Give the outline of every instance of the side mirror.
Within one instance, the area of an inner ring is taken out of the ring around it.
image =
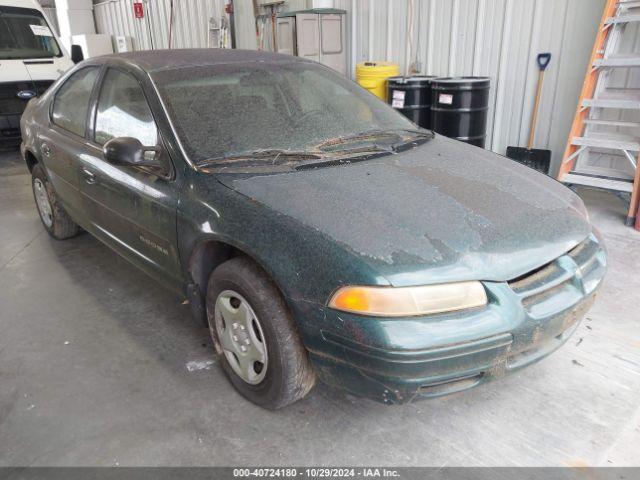
[[[71,45],[71,58],[72,62],[76,64],[84,60],[84,56],[81,45],[72,44],[74,45]]]
[[[119,137],[112,139],[105,143],[103,149],[103,153],[106,160],[114,165],[133,166],[147,166],[156,167],[160,166],[159,162],[150,161],[145,158],[145,152],[153,151],[158,152],[156,147],[143,146],[141,142],[137,139],[132,137]]]

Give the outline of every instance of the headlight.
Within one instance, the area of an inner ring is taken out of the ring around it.
[[[466,309],[487,305],[487,298],[485,290],[482,284],[476,281],[466,282],[401,288],[362,286],[348,286],[340,288],[331,298],[328,305],[334,309],[352,313],[374,316],[395,317],[425,315]]]

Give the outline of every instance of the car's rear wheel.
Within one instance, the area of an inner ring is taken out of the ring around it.
[[[248,258],[238,257],[224,263],[214,270],[209,279],[207,291],[207,316],[211,335],[222,363],[223,369],[236,389],[247,399],[266,408],[275,409],[283,407],[305,396],[314,385],[315,376],[306,351],[299,336],[295,323],[279,291],[264,271]]]
[[[79,229],[78,225],[71,219],[60,202],[43,168],[40,164],[36,164],[32,171],[32,186],[34,197],[39,215],[44,226],[48,233],[53,237],[60,240],[69,238],[74,236],[78,233]]]

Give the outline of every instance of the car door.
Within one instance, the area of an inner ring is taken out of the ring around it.
[[[81,69],[72,74],[56,91],[51,101],[47,128],[40,129],[38,133],[38,145],[44,166],[56,192],[68,212],[75,221],[81,225],[86,224],[86,212],[83,198],[80,192],[79,159],[87,147],[85,138],[88,122],[90,101],[100,70],[99,66],[89,66]]]
[[[89,142],[92,150],[81,159],[82,191],[88,201],[92,233],[151,275],[172,288],[181,289],[182,283],[177,248],[176,219],[177,201],[177,183],[174,178],[174,169],[159,132],[144,92],[137,78],[130,72],[109,67],[105,72],[95,99],[94,115]],[[124,136],[137,138],[144,146],[154,146],[159,149],[152,159],[165,166],[160,168],[114,165],[106,161],[103,152],[103,145],[111,139]]]

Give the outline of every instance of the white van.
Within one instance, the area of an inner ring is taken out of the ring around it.
[[[61,75],[74,64],[73,63],[54,35],[37,0],[0,0],[0,145],[18,144],[20,137],[20,117],[29,99],[41,94]]]

